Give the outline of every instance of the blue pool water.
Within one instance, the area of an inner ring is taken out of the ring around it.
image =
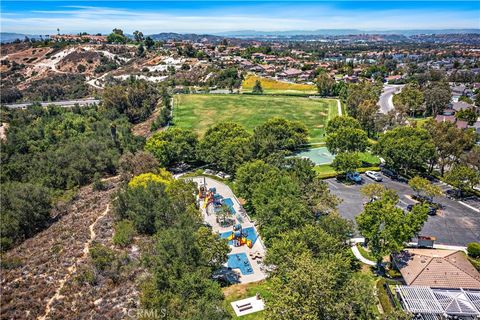
[[[247,275],[252,274],[254,273],[251,265],[246,254],[244,253],[240,253],[236,254],[232,254],[228,255],[228,259],[227,264],[228,267],[234,269],[240,269],[240,270],[243,275]]]
[[[233,214],[237,213],[236,212],[233,206],[234,205],[232,199],[230,198],[226,198],[224,199],[223,200],[223,204],[227,205],[229,208],[231,213]]]
[[[242,231],[247,234],[247,239],[252,240],[252,245],[254,245],[258,237],[258,235],[255,230],[254,227],[246,227],[248,228],[244,228]],[[223,239],[225,239],[229,237],[232,232],[233,231],[230,231],[222,233],[221,232],[220,237]],[[233,240],[232,240],[228,242],[229,245],[233,245]]]

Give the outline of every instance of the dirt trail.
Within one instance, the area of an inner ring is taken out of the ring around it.
[[[37,318],[39,320],[45,320],[51,312],[51,307],[53,303],[57,300],[62,299],[61,292],[65,284],[68,279],[76,270],[77,263],[75,263],[67,269],[67,272],[63,279],[60,280],[57,288],[54,295],[49,299],[46,306],[44,315]],[[107,204],[106,209],[97,217],[93,223],[89,226],[90,236],[85,245],[83,251],[83,256],[76,261],[78,262],[87,258],[90,249],[91,243],[95,240],[96,234],[94,229],[99,220],[103,218],[110,210],[110,204]]]

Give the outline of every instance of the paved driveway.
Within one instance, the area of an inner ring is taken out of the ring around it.
[[[438,244],[457,245],[464,246],[470,242],[476,241],[480,241],[480,213],[453,200],[443,197],[439,197],[434,200],[441,203],[446,207],[438,212],[436,216],[429,216],[422,230],[421,235],[430,236],[436,236]],[[328,179],[326,180],[332,193],[336,195],[343,200],[339,206],[340,214],[344,217],[353,220],[363,209],[363,204],[366,200],[360,192],[361,185],[346,185],[338,182],[334,179]],[[409,197],[415,192],[405,183],[394,181],[384,176],[383,184],[388,188],[395,190],[398,194],[400,198],[398,206],[405,210],[406,205],[416,203]],[[363,175],[364,184],[378,183]]]

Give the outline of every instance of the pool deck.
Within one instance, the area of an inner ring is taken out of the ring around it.
[[[245,253],[247,256],[254,272],[249,275],[244,275],[237,269],[233,269],[236,271],[238,270],[240,283],[247,283],[261,281],[267,277],[262,261],[265,256],[266,249],[257,230],[258,237],[251,249],[245,245],[238,247],[230,246],[232,251],[228,254]],[[243,228],[252,227],[256,228],[254,224],[250,219],[241,206],[237,198],[232,191],[226,184],[208,177],[195,177],[190,179],[199,185],[199,186],[206,182],[207,188],[216,188],[216,192],[223,196],[223,198],[229,198],[232,200],[236,215],[232,215],[233,218],[240,214],[243,221],[241,224]],[[203,206],[203,201],[200,201],[200,207],[204,220],[212,226],[212,230],[220,234],[225,232],[232,231],[232,227],[221,227],[216,221],[216,217],[213,211],[213,206],[211,205],[205,209]],[[251,258],[249,254],[256,252],[263,258],[260,260]]]

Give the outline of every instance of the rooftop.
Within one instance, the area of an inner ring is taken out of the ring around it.
[[[480,274],[468,260],[463,252],[451,250],[421,249],[407,249],[394,256],[394,262],[399,269],[405,281],[409,285],[434,287],[437,288],[459,288],[480,289]]]

